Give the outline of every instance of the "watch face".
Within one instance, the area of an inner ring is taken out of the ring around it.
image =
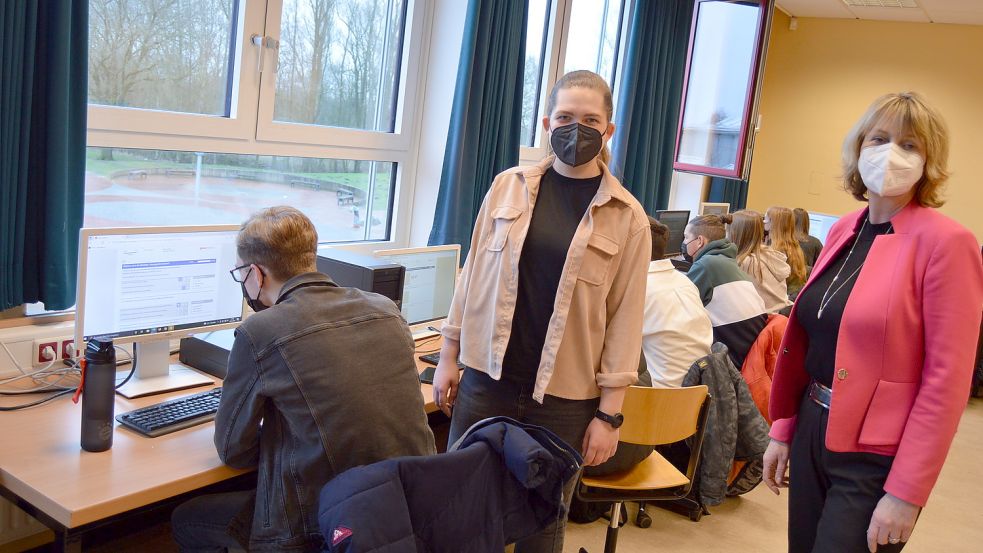
[[[604,411],[597,410],[595,416],[599,419],[610,424],[615,429],[619,428],[623,423],[624,418],[622,413],[617,413],[614,415],[609,415],[603,412]]]

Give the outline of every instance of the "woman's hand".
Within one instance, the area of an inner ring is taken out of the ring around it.
[[[789,444],[772,439],[767,448],[763,458],[763,480],[769,489],[777,495],[780,495],[780,488],[788,488],[788,477],[787,477],[789,454]]]
[[[884,545],[891,543],[907,542],[910,536],[921,509],[921,507],[898,498],[886,492],[874,510],[867,532],[867,540],[868,548],[871,553],[876,553],[879,544]]]
[[[446,416],[450,417],[452,413],[453,408],[457,395],[460,377],[459,368],[456,362],[456,356],[452,357],[449,356],[445,357],[442,352],[433,379],[433,391],[435,404]]]
[[[602,464],[613,456],[616,451],[620,434],[619,430],[614,428],[607,422],[594,418],[587,428],[582,445],[582,449],[584,461],[584,466],[596,466]]]

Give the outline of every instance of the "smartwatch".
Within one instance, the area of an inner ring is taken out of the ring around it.
[[[614,429],[618,429],[624,423],[624,418],[622,413],[617,413],[613,415],[609,415],[599,409],[595,411],[594,417],[610,424]]]

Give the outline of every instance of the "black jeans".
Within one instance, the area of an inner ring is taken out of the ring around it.
[[[230,548],[248,549],[249,529],[255,502],[255,491],[238,491],[200,496],[179,505],[171,515],[172,535],[183,553],[223,553]]]
[[[801,404],[791,448],[789,466],[789,553],[868,553],[866,534],[875,507],[885,493],[883,487],[895,457],[866,453],[841,453],[829,451],[825,446],[826,431],[829,411],[806,397]],[[901,551],[905,543],[879,545],[877,553],[896,553]]]
[[[448,442],[448,446],[453,444],[476,422],[494,416],[506,416],[524,423],[539,425],[550,430],[576,450],[580,451],[586,430],[599,404],[599,399],[583,400],[569,400],[546,395],[542,405],[532,399],[532,386],[520,385],[505,379],[496,381],[484,373],[471,369],[466,369],[461,380],[452,416]],[[534,536],[524,539],[516,544],[515,553],[561,553],[563,549],[563,538],[566,522],[565,515],[561,520]],[[563,490],[567,509],[578,479],[572,477]]]

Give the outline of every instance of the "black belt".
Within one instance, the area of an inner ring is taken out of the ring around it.
[[[808,393],[811,400],[817,404],[828,410],[830,407],[832,394],[832,390],[824,385],[816,381],[811,382]]]

